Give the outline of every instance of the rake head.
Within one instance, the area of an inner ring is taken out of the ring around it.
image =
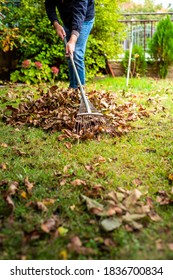
[[[106,124],[106,121],[102,113],[98,112],[97,110],[89,100],[87,100],[89,108],[89,112],[87,109],[83,100],[83,98],[81,98],[81,101],[78,114],[77,115],[75,129],[77,134],[81,135],[87,133],[95,133],[100,132],[104,129],[101,128]]]

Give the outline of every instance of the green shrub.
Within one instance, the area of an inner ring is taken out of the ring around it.
[[[157,28],[149,44],[150,53],[152,57],[155,60],[160,78],[166,78],[168,71],[169,66],[173,63],[173,24],[169,16],[167,16],[167,17],[163,19],[158,23]]]
[[[50,67],[54,65],[60,70],[58,77],[62,80],[68,79],[68,68],[64,53],[64,46],[62,40],[57,35],[54,29],[51,25],[46,14],[44,4],[44,0],[39,0],[35,2],[34,0],[21,0],[21,8],[11,7],[5,7],[9,10],[4,12],[7,17],[3,20],[4,25],[8,25],[8,28],[13,28],[18,27],[19,29],[17,38],[15,38],[15,43],[14,45],[11,39],[11,43],[14,47],[18,61],[18,72],[11,76],[17,78],[23,70],[19,68],[23,61],[28,60],[35,61],[39,61],[44,65]],[[119,2],[123,0],[114,1],[110,0],[95,0],[96,16],[94,27],[88,41],[85,60],[86,64],[86,76],[88,79],[105,71],[107,58],[117,55],[120,51],[120,42],[122,38],[122,26],[117,20],[119,16],[117,11]],[[0,4],[0,8],[3,10],[4,5]],[[0,33],[0,41],[2,35]],[[22,76],[23,82],[24,80],[24,76]]]
[[[54,82],[57,75],[58,75],[59,69],[56,67],[55,66],[50,68],[47,64],[44,64],[38,61],[33,62],[30,60],[27,60],[23,61],[21,66],[19,70],[14,71],[11,75],[11,81],[14,82],[20,81],[21,82],[29,84],[47,82]]]
[[[144,51],[142,47],[137,45],[134,45],[132,49],[131,63],[130,72],[131,77],[135,77],[140,75],[141,76],[145,75],[146,71],[146,63]],[[122,65],[124,69],[125,73],[127,73],[129,60],[129,51],[128,49],[125,53],[124,59],[122,61]]]

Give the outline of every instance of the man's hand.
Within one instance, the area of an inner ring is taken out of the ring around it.
[[[66,33],[63,27],[56,21],[55,20],[54,24],[53,24],[58,36],[63,40],[64,40],[64,38],[66,35]]]
[[[77,36],[73,34],[72,34],[69,41],[67,42],[66,47],[66,55],[70,54],[73,55],[74,50],[75,52],[75,47],[77,39]]]

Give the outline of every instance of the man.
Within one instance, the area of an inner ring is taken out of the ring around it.
[[[66,48],[66,54],[70,54],[73,55],[74,60],[79,76],[82,85],[86,84],[85,83],[85,66],[84,59],[86,47],[87,40],[94,23],[94,13],[95,15],[94,6],[94,0],[45,0],[45,5],[47,14],[58,35],[63,41],[66,36],[67,41]],[[74,89],[78,88],[78,84],[76,78],[70,59],[68,59],[70,85],[69,87]],[[58,19],[56,9],[57,8],[60,16]],[[60,24],[60,17],[64,25],[62,27],[61,22]]]

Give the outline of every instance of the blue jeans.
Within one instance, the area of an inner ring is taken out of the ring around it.
[[[89,21],[84,21],[83,25],[82,26],[81,31],[76,43],[75,47],[75,51],[73,55],[74,60],[78,73],[80,80],[82,85],[85,85],[85,64],[84,59],[87,41],[92,28],[94,23],[94,19],[93,19]],[[74,89],[78,88],[78,84],[72,65],[70,59],[66,59],[68,60],[69,76],[70,83],[69,87]],[[69,29],[64,26],[65,31],[66,33],[67,41],[70,39],[71,33]]]

